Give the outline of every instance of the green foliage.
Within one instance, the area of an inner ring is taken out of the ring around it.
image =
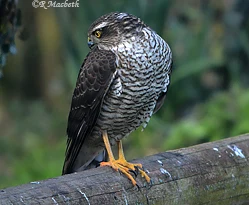
[[[10,121],[5,124],[9,128],[3,130],[6,132],[1,132],[0,154],[2,163],[0,165],[2,172],[0,176],[1,187],[10,186],[37,180],[54,177],[60,175],[62,167],[64,154],[63,154],[65,147],[65,140],[57,141],[65,136],[65,130],[60,128],[66,126],[60,119],[60,113],[52,113],[47,110],[43,103],[39,102],[31,102],[23,104],[18,104],[15,102],[9,104]],[[9,124],[16,124],[13,129],[9,127]],[[56,126],[58,122],[61,126]]]
[[[249,94],[248,90],[237,88],[226,92],[222,92],[215,95],[210,99],[207,102],[196,105],[191,114],[188,118],[184,118],[172,127],[172,131],[169,135],[169,139],[165,140],[166,148],[178,147],[179,144],[183,144],[183,146],[187,146],[198,143],[218,140],[226,137],[239,135],[248,132],[248,124],[249,120],[248,115],[248,110],[247,106],[249,102]],[[178,138],[178,142],[174,141]]]
[[[249,38],[248,15],[243,8],[248,8],[248,2],[241,0],[235,5],[226,5],[221,1],[173,1],[158,0],[154,1],[146,0],[129,1],[123,0],[119,1],[113,0],[97,1],[80,1],[80,8],[33,9],[29,4],[19,2],[23,14],[23,22],[32,33],[26,42],[16,41],[19,54],[9,57],[3,77],[0,82],[0,187],[5,187],[53,177],[60,175],[63,163],[66,144],[66,126],[71,97],[80,66],[88,52],[86,32],[91,22],[103,14],[113,11],[121,11],[135,14],[140,17],[166,40],[172,49],[173,53],[174,64],[171,81],[164,106],[152,118],[147,127],[142,133],[140,128],[124,140],[125,152],[128,159],[136,158],[168,150],[220,139],[245,133],[249,131],[249,93],[247,89],[249,85],[249,55],[248,46]]]

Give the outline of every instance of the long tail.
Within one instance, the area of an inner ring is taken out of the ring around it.
[[[73,165],[74,166],[68,166],[70,163],[70,158],[69,158],[66,160],[65,160],[62,172],[62,176],[63,175],[75,172],[82,171],[88,169],[94,168],[98,166],[99,166],[100,162],[105,161],[106,161],[107,157],[107,156],[106,152],[104,148],[89,146],[88,143],[85,142],[82,146],[80,151]]]

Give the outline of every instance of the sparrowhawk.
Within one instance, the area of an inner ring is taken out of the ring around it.
[[[151,180],[142,169],[142,164],[130,164],[125,160],[122,147],[121,140],[142,125],[145,128],[151,117],[162,105],[170,82],[170,76],[172,64],[172,53],[170,48],[166,42],[154,31],[136,16],[125,13],[111,13],[103,16],[96,20],[90,27],[88,33],[88,43],[90,50],[83,63],[80,70],[73,95],[68,121],[67,133],[68,137],[66,155],[63,170],[63,174],[88,169],[96,166],[96,162],[100,162],[101,166],[107,165],[124,173],[136,186],[136,182],[129,172],[129,170],[138,170],[147,181]],[[114,145],[118,143],[119,157],[118,161],[114,159],[110,145]],[[105,159],[108,154],[109,162],[101,162]]]

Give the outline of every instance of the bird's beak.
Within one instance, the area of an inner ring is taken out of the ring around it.
[[[88,37],[88,47],[91,48],[94,44],[90,37]]]

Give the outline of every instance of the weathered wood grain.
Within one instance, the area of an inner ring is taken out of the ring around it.
[[[164,205],[179,204],[189,205],[202,204],[216,204],[220,205],[237,204],[249,204],[249,134],[226,139],[219,141],[197,145],[192,147],[180,149],[158,154],[134,161],[142,163],[152,180],[151,185],[146,184],[145,180],[138,176],[137,180],[139,184],[139,188],[133,187],[130,181],[122,175],[108,167],[103,167],[63,176],[55,178],[0,190],[0,204],[4,205],[13,204],[81,204],[92,205],[99,204],[103,205],[118,204],[160,204]]]

